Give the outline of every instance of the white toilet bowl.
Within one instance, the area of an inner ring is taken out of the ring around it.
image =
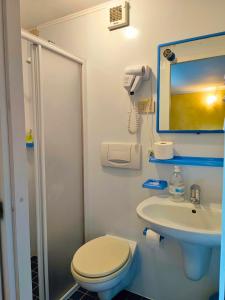
[[[77,283],[81,286],[89,291],[97,292],[100,299],[103,300],[110,300],[117,294],[128,286],[132,279],[135,273],[135,262],[136,242],[117,237],[116,236],[106,235],[90,241],[77,250],[73,258],[71,265],[71,271]]]

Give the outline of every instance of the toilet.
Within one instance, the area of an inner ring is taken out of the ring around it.
[[[92,240],[88,242],[78,249],[74,255],[71,265],[71,271],[74,278],[79,285],[89,291],[96,292],[98,293],[98,297],[102,300],[110,300],[117,294],[128,286],[135,274],[135,262],[136,242],[110,235],[105,235]]]

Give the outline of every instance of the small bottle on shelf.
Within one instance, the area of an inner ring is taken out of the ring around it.
[[[179,166],[174,166],[174,171],[169,181],[169,192],[172,196],[172,200],[176,202],[181,202],[185,200],[184,198],[185,192],[185,186],[182,175],[181,174],[181,170]]]

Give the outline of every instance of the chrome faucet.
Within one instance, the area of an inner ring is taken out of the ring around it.
[[[196,184],[193,184],[190,188],[190,202],[194,204],[200,204],[200,186]]]

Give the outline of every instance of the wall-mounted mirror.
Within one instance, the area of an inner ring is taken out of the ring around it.
[[[223,127],[225,115],[225,32],[211,35],[205,36],[159,45],[158,50],[158,91],[157,132],[207,132],[212,133],[219,132],[223,132]]]

